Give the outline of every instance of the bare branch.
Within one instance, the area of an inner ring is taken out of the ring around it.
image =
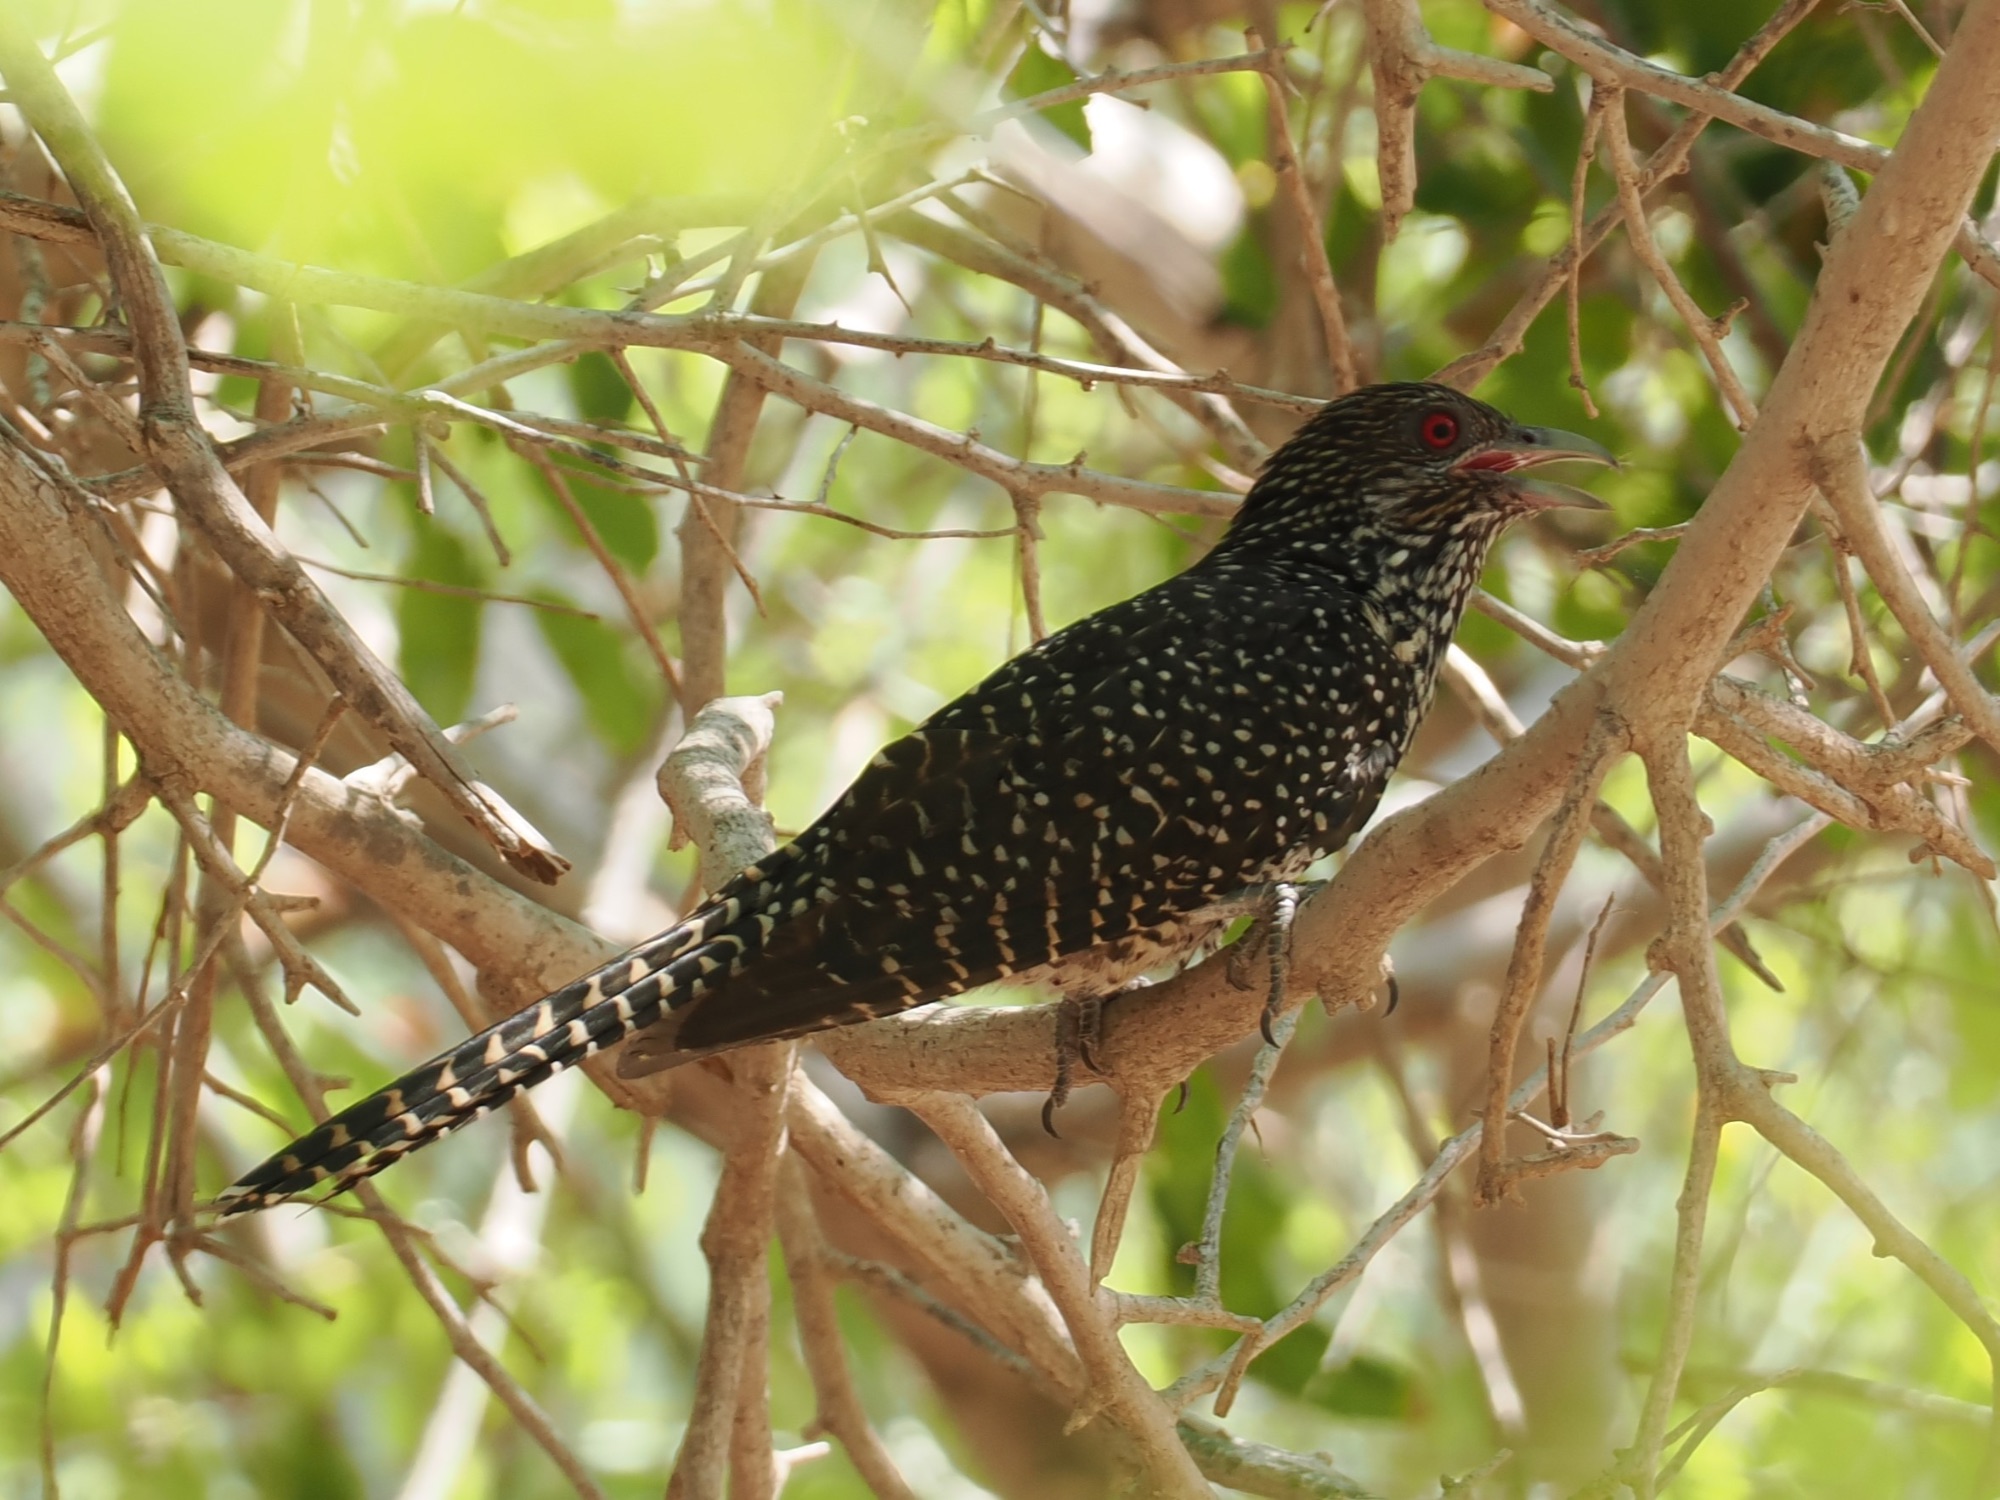
[[[792,1285],[801,1350],[814,1386],[817,1404],[816,1425],[835,1436],[878,1500],[917,1500],[868,1420],[851,1376],[837,1320],[824,1240],[813,1214],[805,1175],[795,1157],[787,1160],[782,1188],[775,1200],[776,1220]]]
[[[1601,113],[1614,178],[1634,253],[1660,286],[1710,365],[1720,389],[1740,428],[1746,428],[1755,420],[1756,408],[1720,345],[1721,329],[1695,304],[1652,239],[1640,190],[1640,173],[1628,138],[1622,89],[1606,88],[1605,106]]]
[[[702,1235],[702,1249],[710,1264],[709,1300],[687,1429],[668,1489],[669,1500],[720,1500],[732,1468],[737,1479],[728,1492],[771,1493],[767,1363],[770,1293],[766,1256],[772,1232],[796,1044],[776,1043],[738,1051],[729,1061],[738,1089],[746,1098],[745,1116],[729,1151]],[[716,699],[703,708],[660,770],[660,785],[684,836],[693,836],[701,849],[704,880],[712,890],[776,846],[771,821],[759,804],[777,694],[758,699]]]
[[[1829,433],[1812,456],[1813,477],[1840,520],[1846,546],[1852,548],[1907,637],[1945,689],[1955,709],[1987,745],[2000,749],[2000,703],[1979,684],[1959,647],[1932,614],[1906,567],[1885,535],[1875,500],[1869,489],[1864,452],[1853,434]]]
[[[1394,242],[1401,222],[1414,205],[1416,170],[1414,143],[1416,101],[1423,86],[1434,76],[1452,77],[1499,87],[1516,87],[1546,93],[1554,89],[1554,81],[1543,71],[1438,45],[1424,26],[1415,0],[1365,0],[1363,9],[1370,38],[1378,138],[1378,173],[1381,185],[1384,243]]]
[[[1601,717],[1591,725],[1570,782],[1551,825],[1548,840],[1534,870],[1500,1000],[1490,1027],[1487,1096],[1482,1118],[1484,1130],[1475,1202],[1481,1205],[1495,1204],[1508,1194],[1511,1176],[1505,1154],[1505,1126],[1519,1032],[1544,983],[1546,932],[1560,890],[1586,834],[1603,776],[1620,746],[1616,730],[1611,720]]]
[[[1283,75],[1273,69],[1263,73],[1267,96],[1268,148],[1279,187],[1292,214],[1299,243],[1299,259],[1319,313],[1335,397],[1352,391],[1361,381],[1325,244],[1325,229],[1312,202],[1291,131]],[[1394,237],[1394,218],[1385,226],[1385,239]]]
[[[173,488],[183,512],[242,580],[316,658],[354,709],[376,725],[508,861],[537,880],[553,882],[568,866],[531,830],[508,817],[480,792],[409,691],[367,648],[273,535],[217,459],[192,409],[185,342],[165,282],[136,210],[55,73],[17,22],[0,23],[0,62],[13,96],[66,174],[99,239],[133,333],[143,395],[140,423],[144,452]]]
[[[1091,1290],[1088,1269],[1041,1187],[1003,1145],[985,1118],[962,1095],[911,1095],[905,1102],[957,1155],[980,1190],[1009,1219],[1064,1319],[1089,1379],[1084,1405],[1072,1416],[1072,1429],[1102,1414],[1115,1423],[1132,1442],[1145,1469],[1149,1491],[1160,1496],[1206,1497],[1210,1492],[1175,1429],[1173,1415],[1134,1368]]]

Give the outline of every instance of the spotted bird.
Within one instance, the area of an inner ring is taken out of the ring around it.
[[[1346,843],[1371,815],[1431,701],[1439,667],[1496,537],[1512,520],[1556,506],[1603,507],[1592,495],[1527,473],[1552,460],[1614,461],[1589,438],[1518,424],[1494,408],[1436,383],[1372,385],[1324,405],[1272,456],[1220,543],[1184,573],[1050,635],[877,754],[854,783],[810,828],[724,885],[682,922],[359,1101],[255,1168],[222,1196],[226,1214],[268,1207],[324,1183],[340,1191],[596,1052],[626,1042],[620,1073],[649,1073],[734,1047],[868,1020],[997,981],[1047,984],[1078,1000],[1099,999],[1214,942],[1251,893],[1291,881]]]

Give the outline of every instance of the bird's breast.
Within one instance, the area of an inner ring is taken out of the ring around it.
[[[1229,926],[1246,909],[1241,901],[1225,900],[1166,923],[1069,955],[1016,977],[1019,983],[1048,985],[1071,997],[1102,996],[1114,993],[1138,981],[1199,959],[1221,939]]]

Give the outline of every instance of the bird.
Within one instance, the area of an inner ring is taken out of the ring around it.
[[[1510,522],[1555,507],[1608,508],[1592,494],[1530,472],[1559,459],[1617,465],[1606,448],[1578,434],[1525,424],[1441,383],[1368,385],[1321,405],[1270,457],[1218,543],[1184,572],[1049,635],[879,752],[817,822],[724,884],[676,925],[352,1104],[247,1173],[216,1200],[223,1216],[269,1207],[326,1185],[336,1194],[590,1055],[625,1042],[619,1072],[637,1076],[745,1045],[874,1019],[996,982],[1047,985],[1086,1005],[1206,951],[1259,892],[1280,892],[1350,840],[1372,814],[1431,702],[1440,666],[1497,537]]]

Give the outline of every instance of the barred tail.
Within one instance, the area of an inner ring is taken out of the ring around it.
[[[560,1072],[648,1026],[704,992],[717,969],[734,969],[744,956],[744,942],[726,930],[742,911],[740,902],[725,900],[424,1064],[346,1109],[244,1175],[217,1199],[223,1216],[269,1208],[325,1183],[338,1193]]]

